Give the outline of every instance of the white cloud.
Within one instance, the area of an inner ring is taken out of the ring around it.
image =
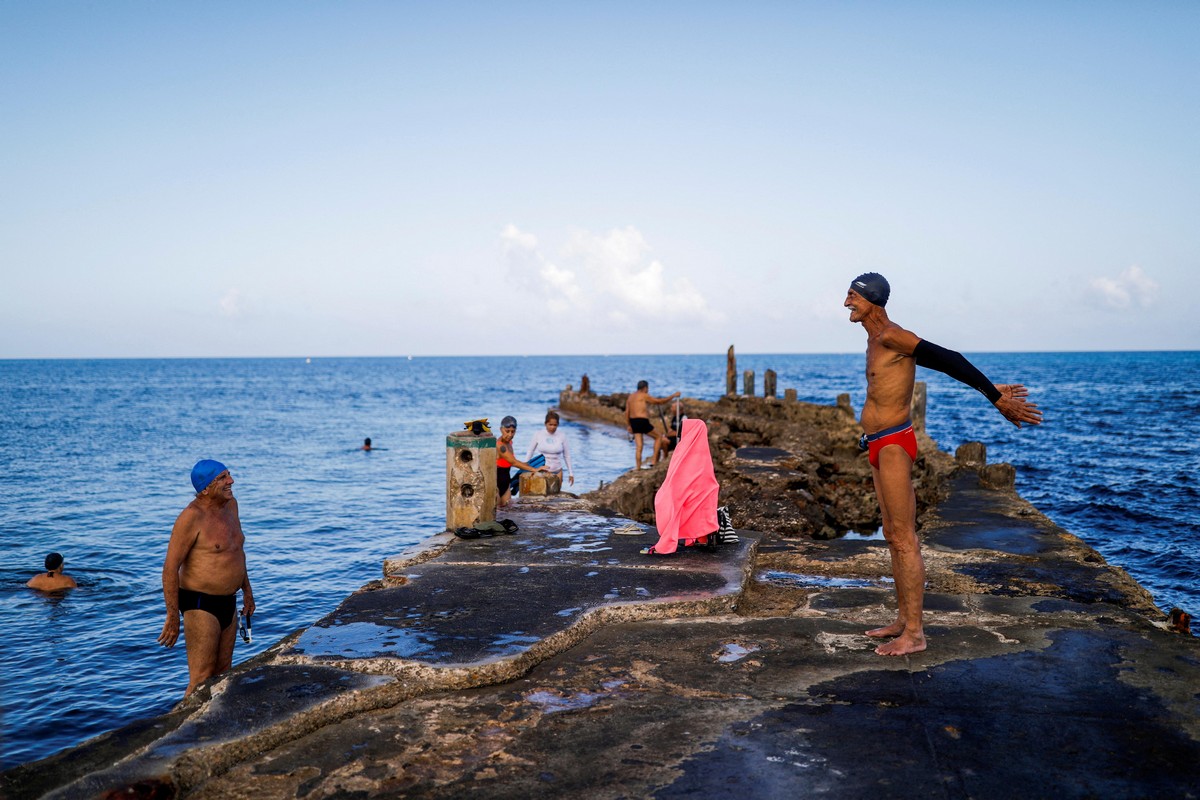
[[[561,267],[546,258],[538,248],[537,238],[509,224],[500,235],[510,270],[526,285],[535,286],[544,294],[546,305],[555,313],[585,312],[595,305],[607,309],[605,316],[611,323],[625,326],[644,319],[668,320],[720,321],[725,315],[713,310],[698,289],[684,276],[669,279],[666,267],[659,261],[650,257],[650,247],[638,230],[631,226],[599,235],[584,231],[575,232],[561,252],[562,259],[572,268]]]
[[[1117,309],[1127,309],[1135,304],[1143,308],[1151,306],[1157,297],[1159,285],[1147,275],[1140,266],[1132,265],[1115,278],[1100,276],[1089,282],[1092,289],[1109,307]]]
[[[240,291],[235,288],[229,290],[219,301],[220,312],[223,316],[230,317],[234,317],[239,315],[241,311],[240,304]]]
[[[537,247],[537,239],[534,235],[522,232],[514,225],[509,223],[500,234],[506,250],[514,249],[531,251],[535,251]]]

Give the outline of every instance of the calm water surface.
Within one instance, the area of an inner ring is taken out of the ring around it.
[[[165,651],[154,643],[163,622],[160,571],[171,524],[192,495],[187,473],[196,459],[213,456],[228,464],[235,478],[257,608],[254,645],[237,644],[236,664],[329,612],[351,591],[380,576],[382,560],[443,529],[445,435],[473,417],[517,415],[519,451],[563,388],[588,373],[597,392],[625,391],[645,377],[654,392],[715,399],[723,392],[725,363],[721,356],[356,359],[0,361],[0,608],[4,767],[39,758],[136,719],[164,713],[179,699],[187,680],[183,646]],[[1132,573],[1163,605],[1200,610],[1200,518],[1195,475],[1200,423],[1200,353],[1115,353],[1111,354],[985,354],[972,358],[994,381],[1025,381],[1048,416],[1042,428],[1018,430],[1002,420],[976,392],[923,369],[918,377],[929,382],[929,432],[945,450],[972,439],[988,443],[990,460],[1016,464],[1019,490],[1047,514]],[[860,409],[865,388],[862,355],[739,356],[738,369],[777,370],[780,388],[795,387],[803,400],[830,403],[844,391]],[[567,421],[579,491],[590,490],[632,465],[632,447],[619,430]],[[81,588],[60,597],[44,597],[23,587],[49,550],[62,551]],[[379,449],[366,454],[356,449],[367,435]]]

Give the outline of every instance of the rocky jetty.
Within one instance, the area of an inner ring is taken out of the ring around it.
[[[1011,466],[987,463],[983,445],[965,446],[953,457],[924,437],[915,475],[928,576],[927,651],[899,658],[878,657],[863,632],[894,615],[889,560],[852,409],[768,398],[728,397],[716,402],[686,401],[687,413],[706,419],[724,504],[730,504],[741,541],[709,552],[689,547],[670,557],[644,557],[637,551],[655,540],[651,502],[667,466],[630,473],[589,495],[523,499],[511,513],[520,531],[472,541],[437,532],[419,548],[384,561],[383,576],[346,599],[335,612],[201,688],[169,715],[136,723],[0,777],[3,797],[333,798],[346,797],[758,797],[1195,797],[1200,783],[1200,642],[1172,631],[1143,588],[1013,492]],[[587,391],[562,394],[562,413],[622,425],[624,395],[597,396]]]

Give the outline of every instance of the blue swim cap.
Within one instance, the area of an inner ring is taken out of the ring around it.
[[[886,279],[878,273],[870,272],[861,275],[853,280],[850,288],[874,305],[884,307],[890,295],[890,287]]]
[[[197,493],[201,492],[210,485],[215,478],[227,469],[223,464],[217,461],[209,459],[205,459],[198,462],[193,468],[191,472],[191,481]]]

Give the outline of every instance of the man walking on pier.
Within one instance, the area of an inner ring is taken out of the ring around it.
[[[653,438],[651,465],[657,464],[660,449],[659,442],[660,435],[655,429],[649,418],[649,405],[660,405],[671,401],[680,396],[678,391],[667,397],[659,398],[648,394],[648,381],[642,380],[637,383],[637,391],[627,396],[626,406],[627,430],[634,438],[636,451],[635,456],[636,469],[640,470],[642,466],[642,457],[645,434]]]
[[[232,493],[233,478],[222,463],[207,459],[197,462],[190,475],[197,494],[176,520],[170,537],[162,574],[166,619],[158,642],[166,647],[173,647],[179,636],[179,618],[182,611],[189,675],[185,697],[204,681],[231,668],[236,632],[236,593],[242,591],[244,612],[247,622],[254,612],[255,604],[247,570],[244,548],[245,539],[240,523],[237,502]]]
[[[862,324],[868,335],[866,355],[867,394],[861,417],[864,433],[859,446],[868,451],[875,489],[882,516],[884,534],[889,546],[897,599],[897,618],[892,624],[865,632],[868,637],[892,639],[875,648],[879,655],[903,655],[927,649],[922,620],[925,571],[916,530],[916,505],[911,472],[918,451],[910,416],[916,365],[934,369],[980,391],[1014,425],[1041,423],[1042,412],[1026,399],[1028,392],[1021,384],[994,385],[959,353],[942,348],[891,322],[884,308],[891,292],[888,282],[878,273],[865,273],[852,282],[843,305],[851,310],[849,321]]]

